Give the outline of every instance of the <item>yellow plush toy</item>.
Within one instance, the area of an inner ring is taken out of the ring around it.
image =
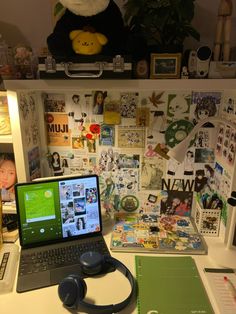
[[[100,33],[93,32],[85,30],[74,30],[70,32],[69,36],[72,41],[72,47],[75,53],[85,55],[92,55],[100,53],[102,51],[102,47],[107,44],[108,40],[106,36]]]

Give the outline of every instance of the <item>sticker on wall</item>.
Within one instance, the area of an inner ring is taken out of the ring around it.
[[[159,108],[160,105],[165,103],[164,102],[164,100],[163,102],[162,97],[164,93],[164,91],[161,92],[156,94],[156,93],[157,92],[153,91],[151,96],[148,97],[149,101],[151,102],[154,107]]]
[[[162,181],[162,190],[168,190],[185,191],[190,191],[188,192],[194,191],[194,186],[195,180],[193,179],[184,179],[176,177],[174,178],[166,178],[168,179],[163,178]]]
[[[171,123],[177,120],[185,119],[189,119],[190,105],[191,101],[191,97],[189,93],[184,94],[180,93],[176,94],[169,94],[168,97],[168,101],[167,112],[168,122]]]
[[[19,105],[20,113],[24,120],[27,120],[29,115],[30,109],[29,111],[29,106],[27,98],[27,94],[23,93],[20,93],[19,100]]]
[[[194,143],[194,146],[198,148],[204,148],[209,147],[210,137],[210,135],[209,128],[201,128],[197,134],[196,139]]]
[[[151,121],[148,129],[147,136],[148,139],[153,139],[158,140],[158,135],[161,135],[158,133],[164,133],[166,128],[166,118],[164,112],[165,111],[151,110],[150,113],[151,117]]]
[[[190,150],[189,149],[186,153],[183,164],[184,168],[184,174],[183,172],[184,176],[185,176],[189,178],[189,177],[193,176],[194,172],[194,152]]]
[[[186,120],[179,120],[170,124],[167,129],[165,133],[165,137],[166,143],[171,148],[177,145],[178,144],[187,137],[188,134],[190,133],[194,126],[190,121]],[[193,143],[195,139],[193,139],[192,143]]]
[[[133,195],[128,195],[124,196],[121,200],[121,207],[124,211],[128,212],[132,212],[137,210],[139,206],[139,202],[138,198]]]
[[[87,148],[89,153],[96,153],[96,139],[90,134],[86,134],[86,138]]]
[[[32,146],[36,146],[38,145],[40,141],[39,130],[39,122],[38,113],[36,110],[36,103],[35,94],[33,93],[20,93],[19,110],[20,116],[24,121],[24,123],[22,123],[22,128],[23,136],[24,148],[28,147],[28,148],[32,149]]]
[[[148,144],[147,147],[146,152],[144,154],[145,157],[154,157],[158,155],[158,154],[155,150],[155,149],[154,145],[150,144]]]

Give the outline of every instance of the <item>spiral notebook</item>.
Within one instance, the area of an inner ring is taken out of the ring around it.
[[[203,313],[206,314],[213,314],[214,312],[199,274],[194,260],[191,256],[171,257],[153,256],[136,256],[135,259],[136,271],[136,275],[138,286],[138,298],[137,305],[139,314],[149,313],[176,314]]]

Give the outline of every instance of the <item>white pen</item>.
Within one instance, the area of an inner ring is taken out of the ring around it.
[[[224,276],[224,280],[226,284],[234,299],[236,302],[236,289],[231,280],[226,276]]]

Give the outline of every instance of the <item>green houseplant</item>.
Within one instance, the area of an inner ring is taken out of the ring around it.
[[[149,51],[152,50],[162,52],[178,52],[182,51],[184,39],[189,36],[199,40],[201,35],[191,26],[191,22],[194,16],[194,11],[195,7],[194,4],[195,0],[126,0],[124,4],[124,19],[131,34],[140,38],[144,38],[148,47]]]

